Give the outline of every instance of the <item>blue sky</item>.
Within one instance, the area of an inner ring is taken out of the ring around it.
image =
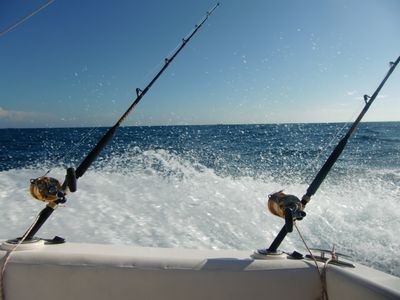
[[[400,0],[267,1],[256,0],[248,1],[230,0],[220,1],[221,5],[187,45],[127,119],[124,125],[163,125],[186,124],[319,122],[351,121],[363,106],[362,96],[373,92],[387,71],[389,61],[394,60],[400,55]],[[164,60],[216,2],[207,0],[94,1],[56,0],[47,7],[14,29],[0,37],[0,127],[41,127],[108,126],[113,125],[135,98],[135,88],[144,88],[162,66]],[[364,119],[368,121],[400,121],[400,70],[396,70]],[[0,0],[0,32],[46,1]]]

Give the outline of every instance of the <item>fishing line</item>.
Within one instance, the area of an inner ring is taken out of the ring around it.
[[[349,125],[351,123],[351,119],[355,117],[357,113],[359,112],[355,111],[350,119],[346,122],[344,124],[341,128],[337,128],[336,130],[333,134],[330,140],[323,145],[318,152],[315,158],[305,164],[304,168],[302,169],[304,173],[308,174],[304,181],[304,182],[308,182],[311,181],[313,175],[311,171],[313,171],[318,168],[319,162],[319,161],[322,155],[327,152],[328,148],[335,142],[340,139],[339,138],[339,137]],[[285,185],[282,190],[287,190],[288,186]]]
[[[45,8],[53,2],[55,1],[53,0],[49,0],[31,12],[30,13],[11,25],[0,32],[0,37],[5,34],[12,30],[30,18]]]
[[[338,140],[339,135],[341,135],[343,131],[347,128],[351,121],[349,120],[340,128],[338,128],[330,140],[326,143],[325,144],[318,153],[316,157],[310,162],[308,163],[304,169],[305,172],[309,174],[308,176],[310,177],[306,178],[306,182],[308,182],[312,180],[313,174],[307,171],[314,171],[318,166],[320,157],[325,153],[326,153],[328,149],[332,144]],[[354,117],[357,113],[356,111],[353,116]]]
[[[322,273],[318,265],[318,263],[310,248],[309,247],[299,229],[296,222],[294,222],[294,226],[296,229],[305,247],[306,248],[315,264],[321,283],[321,299],[326,300],[328,300],[327,286],[326,281],[326,272],[327,266],[331,259],[330,259],[325,263]]]
[[[5,300],[4,280],[4,276],[8,262],[9,262],[12,253],[17,250],[17,249],[26,239],[31,231],[38,221],[40,216],[40,212],[36,217],[34,221],[22,238],[19,241],[12,249],[7,251],[6,255],[3,257],[4,261],[0,274],[0,294],[1,300]]]
[[[72,153],[77,151],[76,150],[84,143],[84,141],[93,135],[94,131],[95,131],[101,128],[102,127],[92,127],[89,131],[88,133],[84,134],[82,138],[77,142],[73,144],[73,145],[68,151],[63,154],[61,154],[53,160],[54,161],[58,161],[63,160]],[[47,176],[54,168],[55,167],[51,167],[43,176],[43,177]]]
[[[147,82],[147,80],[146,79],[151,77],[152,79],[154,76],[158,71],[165,63],[165,58],[164,60],[160,60],[160,62],[155,65],[146,75],[142,80],[144,82],[142,83]],[[180,44],[177,44],[175,48],[171,51],[169,53],[167,57],[171,57],[176,50],[180,47]],[[145,84],[141,84],[143,85]]]
[[[306,174],[309,174],[307,178],[306,177],[305,182],[307,182],[311,181],[313,174],[309,171],[313,171],[318,168],[319,162],[319,160],[323,154],[327,152],[328,148],[335,142],[339,140],[339,136],[347,129],[349,125],[358,113],[356,109],[353,114],[344,124],[341,128],[336,129],[336,131],[328,142],[326,142],[318,152],[316,157],[306,164],[303,170]],[[287,187],[283,189],[286,191]]]
[[[172,57],[177,50],[181,47],[182,43],[185,43],[191,36],[200,26],[199,24],[195,24],[194,29],[190,32],[183,38],[182,39],[181,43],[179,43],[169,52],[167,57]],[[157,64],[147,73],[142,81],[145,82],[145,79],[150,77],[151,76],[153,77],[158,71],[166,62],[167,58],[163,59],[165,60],[162,60]],[[207,12],[205,19],[207,19],[211,14],[215,7],[209,12]],[[219,6],[219,3],[217,3],[216,7]]]
[[[318,168],[319,161],[322,155],[327,152],[328,148],[335,142],[339,139],[340,138],[338,138],[351,122],[349,119],[341,128],[336,129],[336,131],[333,135],[332,138],[321,147],[317,154],[317,156],[307,163],[303,169],[304,173],[308,174],[308,177],[305,178],[305,182],[307,182],[311,181],[313,174],[309,171],[313,171]],[[288,188],[286,185],[283,189],[283,190],[287,190]],[[356,111],[353,116],[354,117],[357,113]]]

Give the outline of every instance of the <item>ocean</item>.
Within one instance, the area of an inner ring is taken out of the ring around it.
[[[67,196],[68,201],[54,213],[38,233],[40,237],[49,238],[58,235],[71,242],[127,244],[140,246],[251,250],[268,247],[285,221],[269,213],[266,207],[268,195],[279,190],[301,197],[349,124],[329,123],[325,124],[288,124],[122,127],[99,157],[78,182],[78,191]],[[400,277],[400,235],[396,233],[400,223],[400,122],[361,123],[341,156],[306,208],[307,216],[297,224],[309,246],[330,249],[335,245],[337,251],[351,255],[355,261]],[[24,233],[44,205],[29,195],[29,180],[47,174],[62,181],[67,167],[77,167],[82,160],[105,132],[106,128],[48,128],[42,129],[0,129],[0,239],[14,238]],[[291,253],[294,249],[306,255],[305,248],[296,231],[287,236],[280,248]]]

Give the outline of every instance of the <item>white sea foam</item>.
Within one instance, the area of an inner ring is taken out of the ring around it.
[[[69,195],[66,205],[55,212],[41,230],[39,235],[45,237],[61,236],[72,242],[130,244],[144,246],[225,249],[252,249],[268,247],[284,221],[266,212],[266,200],[269,193],[285,188],[285,192],[302,196],[307,186],[302,184],[294,184],[282,187],[278,182],[268,178],[258,179],[247,177],[223,177],[216,174],[213,170],[186,160],[164,150],[154,150],[141,152],[136,149],[134,154],[129,152],[108,162],[106,167],[99,169],[91,169],[78,181],[78,192]],[[348,177],[338,182],[326,181],[307,207],[307,217],[298,224],[310,246],[329,248],[335,243],[338,251],[350,254],[357,261],[400,276],[400,265],[397,252],[400,247],[400,237],[397,233],[400,223],[398,204],[400,188],[384,178],[398,176],[399,172],[391,170],[371,171],[362,178]],[[19,237],[25,231],[44,204],[31,198],[28,192],[29,179],[42,175],[46,170],[19,169],[0,172],[0,239]],[[288,251],[296,249],[304,253],[304,247],[296,232],[292,232],[280,247]],[[50,175],[62,180],[65,172],[62,168],[55,168]],[[139,166],[128,163],[130,159],[143,160]],[[126,163],[121,167],[121,161]]]

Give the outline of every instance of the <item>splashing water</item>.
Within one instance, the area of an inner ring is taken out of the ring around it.
[[[330,124],[294,124],[290,125],[250,125],[122,128],[111,145],[99,159],[78,182],[78,192],[69,195],[66,205],[56,211],[40,231],[40,236],[49,237],[60,235],[73,242],[129,244],[143,246],[224,249],[254,249],[268,247],[285,221],[266,212],[267,194],[283,189],[288,193],[302,196],[324,157],[317,162],[318,167],[312,163],[323,143],[328,141],[338,126]],[[400,123],[364,124],[306,209],[307,215],[298,225],[310,246],[328,248],[335,244],[338,251],[350,254],[357,261],[400,277],[400,265],[397,258],[400,240],[395,230],[400,226],[400,214],[397,208],[400,191],[400,140],[397,134]],[[42,202],[32,201],[28,193],[29,179],[42,175],[50,168],[52,177],[63,179],[65,172],[63,165],[76,165],[97,139],[97,134],[90,136],[88,142],[76,148],[72,157],[59,157],[86,133],[86,129],[76,129],[71,137],[71,129],[54,129],[47,132],[46,139],[31,139],[17,139],[22,133],[32,137],[32,132],[7,130],[7,139],[16,141],[2,145],[2,156],[12,156],[2,160],[0,176],[0,239],[20,237],[43,206]],[[304,246],[294,231],[285,240],[281,248],[290,251],[297,249],[304,252]],[[2,130],[1,137],[5,141],[6,131]],[[44,140],[44,148],[37,146]],[[44,134],[39,129],[35,134]],[[33,147],[26,147],[31,142]]]

